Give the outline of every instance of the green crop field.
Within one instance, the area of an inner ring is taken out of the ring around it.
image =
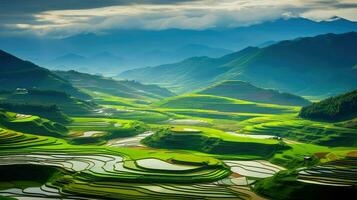
[[[293,192],[302,193],[302,188],[316,188],[325,192],[325,187],[318,188],[326,178],[317,178],[302,170],[318,170],[323,166],[348,158],[354,159],[356,148],[356,131],[341,123],[319,122],[298,118],[299,107],[265,104],[208,95],[189,95],[169,98],[152,103],[140,102],[133,99],[117,97],[105,93],[89,92],[102,111],[97,115],[79,116],[69,114],[70,120],[63,125],[35,116],[2,111],[2,128],[0,132],[0,170],[10,174],[20,170],[27,175],[9,175],[0,177],[0,195],[9,198],[24,197],[59,198],[99,198],[105,196],[109,198],[146,199],[166,198],[171,199],[201,198],[218,199],[222,198],[235,199],[263,199],[277,196],[282,199]],[[280,196],[274,193],[281,181],[290,180],[298,189],[286,188]],[[346,173],[338,170],[334,180]],[[42,171],[41,175],[29,174],[33,170]],[[356,180],[352,179],[347,184],[354,185]],[[347,162],[346,166],[350,167],[351,162]],[[336,186],[332,185],[330,189],[334,190]]]

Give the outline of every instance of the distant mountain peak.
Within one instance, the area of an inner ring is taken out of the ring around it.
[[[0,89],[11,90],[18,88],[22,88],[31,89],[36,88],[40,90],[53,90],[65,92],[74,96],[86,99],[90,98],[89,96],[81,92],[75,88],[68,82],[58,76],[54,74],[50,71],[28,61],[25,61],[4,51],[0,51]]]
[[[153,83],[153,77],[156,84],[168,86],[174,91],[179,92],[186,92],[206,87],[218,81],[237,79],[247,81],[260,87],[269,88],[275,88],[284,91],[296,94],[308,95],[325,95],[330,93],[334,94],[345,91],[357,86],[357,74],[355,68],[357,61],[356,53],[357,51],[357,32],[347,32],[349,33],[338,34],[332,33],[315,36],[282,41],[263,48],[252,47],[248,47],[240,51],[218,58],[192,58],[181,62],[143,69],[140,69],[124,72],[119,76],[122,78],[133,79],[147,83]]]
[[[344,18],[337,16],[333,16],[329,18],[324,20],[325,21],[340,21],[338,20],[343,21],[351,21]]]

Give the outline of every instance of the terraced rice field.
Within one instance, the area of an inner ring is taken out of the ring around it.
[[[62,142],[58,139],[50,137],[46,137],[40,136],[26,134],[28,135],[26,135],[22,133],[9,130],[3,129],[0,128],[0,150],[7,149],[12,149],[28,147],[32,147],[42,145],[53,145],[53,146],[62,144]]]
[[[264,176],[271,176],[282,168],[280,168],[265,161],[224,161],[231,169],[234,173],[229,177],[216,182],[192,184],[192,183],[181,184],[153,182],[149,184],[144,182],[139,185],[137,176],[134,183],[126,182],[123,178],[137,175],[151,177],[158,176],[177,176],[190,178],[190,182],[194,181],[194,176],[205,176],[206,170],[200,171],[201,166],[191,165],[175,164],[160,160],[151,158],[125,161],[124,157],[105,154],[92,155],[67,153],[43,152],[31,152],[31,154],[1,155],[0,160],[1,165],[26,164],[56,166],[77,174],[81,178],[72,177],[71,182],[63,184],[60,180],[56,182],[38,187],[28,188],[24,190],[17,188],[4,190],[0,191],[0,195],[13,196],[32,196],[51,198],[62,198],[68,196],[69,199],[75,197],[75,194],[83,194],[87,193],[95,196],[95,193],[131,199],[140,198],[158,199],[161,197],[176,199],[190,198],[197,199],[214,199],[218,198],[237,199],[251,199],[253,194],[249,191],[249,185],[262,176],[254,174],[247,173],[245,175],[237,173],[237,167],[248,167],[252,172],[264,174]],[[167,172],[173,172],[178,174],[176,175]],[[62,188],[62,191],[58,190],[58,187]],[[127,195],[124,191],[128,191]]]
[[[277,137],[278,136],[268,135],[263,135],[247,134],[242,134],[234,132],[225,132],[236,136],[245,137],[260,139],[273,139]]]
[[[116,199],[160,199],[164,198],[171,199],[262,199],[250,191],[250,186],[256,180],[262,177],[255,174],[245,174],[241,171],[237,171],[239,167],[248,167],[252,172],[256,172],[269,176],[282,169],[265,161],[252,161],[248,163],[243,161],[224,161],[226,167],[213,160],[201,161],[197,162],[183,161],[179,158],[170,156],[166,158],[151,157],[150,155],[137,157],[139,152],[133,154],[124,150],[115,149],[88,147],[76,147],[68,145],[62,140],[48,137],[43,137],[2,130],[0,136],[0,142],[12,142],[11,146],[17,149],[12,150],[9,146],[1,146],[4,150],[0,155],[0,165],[37,165],[53,167],[64,170],[63,175],[54,179],[43,185],[24,188],[12,188],[1,190],[0,195],[14,197],[21,199],[96,199],[106,198],[110,197]],[[229,176],[229,167],[233,173]],[[32,144],[32,146],[27,146],[23,144]],[[132,155],[137,156],[134,160]]]
[[[224,163],[229,166],[232,173],[229,177],[218,181],[219,184],[224,184],[236,186],[248,186],[254,184],[255,181],[264,178],[272,177],[274,174],[282,170],[285,170],[285,168],[272,164],[267,161],[261,160],[245,161],[225,160]]]
[[[151,135],[155,133],[152,131],[147,131],[143,133],[133,137],[122,138],[109,140],[106,144],[106,146],[117,147],[138,147],[145,146],[139,142],[146,137]]]
[[[302,182],[314,184],[324,185],[339,186],[357,186],[357,157],[351,157],[346,159],[330,162],[326,164],[316,166],[307,169],[303,169],[299,171],[298,180]]]
[[[202,131],[197,129],[191,128],[179,127],[178,127],[171,128],[171,131],[174,132],[181,133],[179,132],[186,133],[201,133]]]
[[[208,125],[208,123],[207,122],[203,120],[193,119],[171,119],[164,122],[169,124],[176,125],[183,125],[196,126],[194,125],[203,126]]]
[[[10,185],[0,180],[0,196],[15,197],[19,199],[135,199],[167,199],[171,200],[192,199],[227,199],[260,200],[265,199],[255,193],[261,181],[268,180],[280,171],[288,172],[298,166],[307,166],[300,162],[306,156],[313,156],[317,152],[332,152],[334,147],[303,143],[310,140],[314,143],[320,143],[334,137],[348,135],[351,129],[338,127],[334,125],[321,122],[314,123],[295,117],[296,108],[292,108],[282,114],[242,113],[228,109],[219,111],[215,110],[216,103],[212,102],[212,110],[173,108],[154,108],[144,105],[135,105],[137,107],[109,105],[97,112],[108,114],[108,118],[90,117],[73,117],[71,123],[67,124],[68,134],[61,139],[28,134],[0,128],[0,167],[13,166],[40,166],[51,169],[56,169],[55,175],[44,182],[27,185],[14,181]],[[325,163],[312,164],[308,167],[300,168],[297,179],[300,184],[329,185],[345,187],[355,187],[357,181],[356,172],[356,159],[351,155],[348,159]],[[19,116],[17,120],[24,121],[36,116]],[[83,140],[83,143],[74,143],[75,139]],[[151,144],[143,141],[152,138]],[[283,141],[276,136],[284,136]]]

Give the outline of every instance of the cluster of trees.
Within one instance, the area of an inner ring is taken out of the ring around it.
[[[28,94],[33,95],[41,95],[54,97],[61,98],[69,98],[69,95],[66,93],[61,91],[49,90],[44,90],[30,89],[29,91],[28,89]]]
[[[314,120],[329,121],[340,121],[352,119],[357,117],[357,90],[353,90],[353,91],[337,96],[329,98],[317,103],[313,103],[312,105],[308,106],[302,108],[300,112],[300,117]]]

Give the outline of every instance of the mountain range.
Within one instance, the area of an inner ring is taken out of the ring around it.
[[[76,71],[71,70],[69,71],[55,71],[54,73],[59,76],[68,81],[76,87],[82,89],[95,92],[100,92],[108,94],[119,97],[127,98],[131,98],[139,100],[150,99],[154,100],[157,99],[161,99],[167,97],[174,96],[175,94],[164,88],[154,85],[145,85],[140,83],[136,81],[126,81],[124,80],[120,81],[110,78],[97,75],[93,75],[85,73],[81,73]]]
[[[215,28],[203,30],[170,29],[162,30],[110,30],[100,33],[84,33],[63,38],[54,38],[39,36],[22,35],[0,36],[0,48],[16,55],[22,58],[36,62],[40,65],[51,69],[64,70],[73,69],[85,72],[108,74],[118,73],[125,70],[140,67],[153,66],[168,63],[177,62],[183,59],[194,56],[200,56],[219,57],[232,52],[240,50],[248,46],[258,46],[262,47],[283,40],[292,39],[298,37],[314,36],[319,34],[332,33],[340,33],[357,30],[357,23],[341,18],[336,17],[326,21],[315,21],[303,18],[283,18],[243,27],[228,28],[220,29]],[[103,51],[105,59],[110,58],[111,62],[102,62]],[[70,56],[77,57],[74,61],[67,61]],[[100,65],[100,70],[96,67]]]
[[[170,88],[173,92],[182,93],[206,87],[218,81],[229,80],[241,80],[249,82],[259,87],[268,88],[274,88],[286,92],[295,94],[311,96],[324,95],[331,95],[345,92],[354,89],[357,85],[357,32],[350,32],[341,34],[327,34],[310,37],[299,38],[292,40],[288,40],[279,42],[264,48],[252,47],[248,47],[242,50],[219,58],[199,57],[193,57],[180,62],[152,67],[130,70],[122,73],[117,77],[125,79],[131,79],[146,83],[151,83]]]
[[[71,95],[79,98],[86,99],[91,98],[86,94],[81,92],[67,81],[54,74],[47,69],[38,66],[28,61],[22,60],[6,52],[0,50],[0,90],[32,89],[51,90],[56,90],[65,92]]]

